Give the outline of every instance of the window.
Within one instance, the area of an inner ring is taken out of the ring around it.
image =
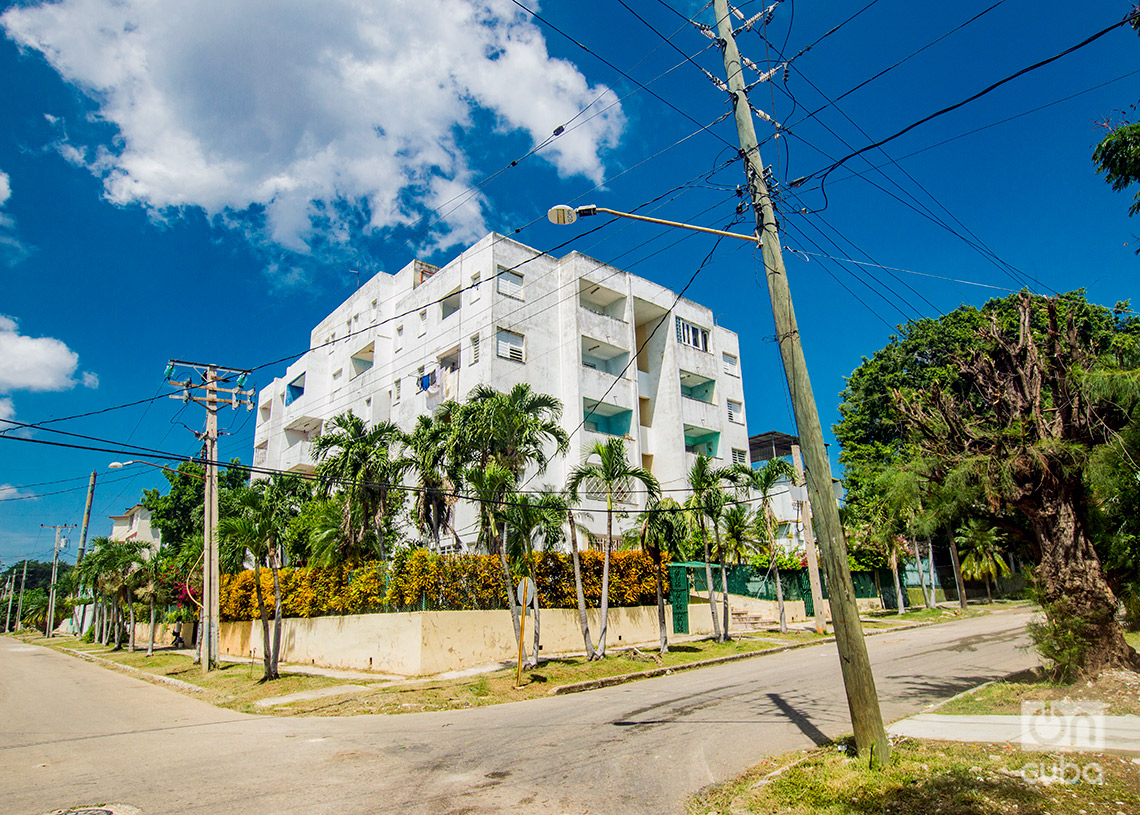
[[[398,325],[396,329],[394,343],[395,350],[400,351],[403,347],[403,339],[404,329],[402,325]]]
[[[350,378],[354,378],[365,372],[373,367],[375,354],[374,353],[375,343],[371,342],[351,356],[350,360],[351,370]]]
[[[422,309],[419,313],[419,325],[418,336],[423,337],[426,333],[427,311]]]
[[[740,402],[732,400],[726,400],[728,413],[728,418],[731,423],[743,424],[743,404]]]
[[[343,374],[343,368],[340,368],[332,373],[332,378],[335,384],[342,376]]]
[[[499,329],[497,339],[497,353],[499,357],[511,360],[517,362],[524,362],[524,335],[502,329]]]
[[[480,297],[480,287],[481,276],[480,272],[475,272],[471,277],[471,302],[477,301]]]
[[[727,353],[722,353],[723,367],[723,372],[728,375],[736,377],[739,377],[738,362],[738,358],[734,355]]]
[[[676,333],[678,342],[696,348],[701,351],[708,352],[708,331],[705,329],[692,324],[676,316]]]
[[[741,449],[733,448],[732,451],[732,463],[735,465],[741,465],[748,466],[748,455],[746,451]]]
[[[397,403],[400,401],[401,393],[401,378],[396,378],[394,382],[394,387],[393,391],[392,398],[393,403]]]
[[[416,376],[417,388],[416,386],[417,393],[426,390],[425,373],[425,366],[419,366]]]
[[[446,320],[454,314],[459,312],[461,307],[461,292],[457,289],[447,297],[441,301],[441,320]]]
[[[284,401],[287,406],[304,394],[305,382],[305,375],[301,374],[286,386],[284,397]]]
[[[498,279],[498,291],[504,295],[516,299],[523,299],[523,283],[524,279],[522,274],[504,268],[500,268]]]
[[[479,334],[471,335],[470,342],[470,346],[471,350],[470,355],[470,364],[476,364],[479,360],[479,354],[480,338]]]

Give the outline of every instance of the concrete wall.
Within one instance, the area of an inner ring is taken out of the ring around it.
[[[511,659],[518,651],[508,610],[394,613],[283,619],[281,662],[399,674],[405,676],[428,675]],[[610,609],[607,647],[657,642],[659,635],[656,606]],[[583,648],[577,609],[542,609],[540,616],[542,654],[580,652]],[[223,654],[260,659],[264,652],[260,620],[222,623],[220,649]],[[689,606],[690,634],[710,634],[712,629],[708,606]],[[157,626],[156,644],[169,645],[173,624]],[[592,638],[596,645],[600,615],[594,609],[588,612]],[[136,640],[145,647],[148,625],[136,625]],[[533,642],[533,618],[528,619],[526,642],[528,650]],[[667,632],[673,636],[671,610],[666,610]],[[190,630],[185,623],[183,637],[189,642]]]

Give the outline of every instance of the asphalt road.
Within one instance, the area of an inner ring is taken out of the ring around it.
[[[104,803],[130,804],[145,813],[428,813],[444,815],[495,813],[679,813],[685,797],[710,783],[730,778],[767,755],[807,747],[851,730],[834,645],[827,644],[591,692],[464,711],[346,718],[277,718],[238,714],[47,649],[0,636],[0,814],[39,815],[66,807]],[[958,622],[878,635],[868,641],[885,719],[889,721],[920,711],[927,704],[1036,662],[1026,643],[1026,612],[1003,612]]]

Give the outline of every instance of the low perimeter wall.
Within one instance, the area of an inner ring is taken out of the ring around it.
[[[281,662],[357,670],[367,670],[409,676],[428,675],[512,659],[518,651],[508,610],[392,613],[283,619]],[[656,606],[613,608],[609,610],[608,648],[656,642],[660,639]],[[542,653],[549,654],[583,651],[583,642],[577,609],[542,609],[539,617]],[[221,623],[220,651],[224,654],[261,659],[263,652],[261,620]],[[699,635],[713,632],[707,604],[689,606],[689,633]],[[172,638],[173,624],[157,626],[156,644],[168,645]],[[588,615],[592,640],[597,643],[601,615],[594,609]],[[528,617],[525,640],[529,651],[533,641],[533,617]],[[137,625],[137,642],[146,643],[148,625]],[[668,634],[673,636],[671,608],[665,608]],[[184,637],[189,643],[190,624],[183,623]]]

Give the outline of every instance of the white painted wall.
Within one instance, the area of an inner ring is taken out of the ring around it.
[[[379,272],[311,331],[310,350],[259,393],[253,465],[295,471],[313,471],[308,444],[331,417],[348,410],[372,423],[390,419],[406,430],[446,398],[462,399],[475,386],[485,383],[505,392],[520,381],[563,400],[565,429],[571,436],[570,452],[542,474],[527,473],[526,488],[563,485],[570,468],[582,460],[591,443],[607,436],[583,427],[588,399],[606,404],[600,411],[630,411],[626,435],[631,462],[649,464],[665,490],[680,490],[695,454],[685,452],[685,424],[719,434],[718,466],[732,463],[733,449],[748,457],[741,362],[733,375],[725,372],[723,353],[740,357],[737,334],[715,324],[713,312],[645,279],[575,252],[558,259],[497,234],[489,234],[416,286],[422,264],[413,262],[394,275]],[[418,392],[416,380],[422,365],[426,373],[458,347],[459,370],[446,375],[439,393]],[[713,381],[712,403],[699,402],[681,395],[682,370]],[[709,331],[707,352],[678,343],[675,321],[676,316]],[[495,339],[500,328],[523,335],[523,362],[499,356]],[[624,354],[609,372],[584,366],[584,354]],[[472,543],[475,508],[459,507],[456,526]],[[594,517],[584,521],[595,532],[605,531],[603,503],[586,501]],[[510,293],[500,269],[512,269],[523,276],[521,291]],[[352,356],[371,346],[372,367],[357,373]],[[445,317],[441,300],[459,289],[460,310]],[[286,405],[288,386],[304,375],[304,393]],[[736,423],[728,420],[727,399],[737,401],[742,409]],[[472,363],[471,337],[479,336],[479,361]],[[636,510],[644,503],[639,495],[623,509]]]

